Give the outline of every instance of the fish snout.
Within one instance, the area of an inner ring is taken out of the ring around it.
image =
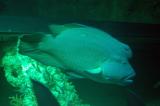
[[[131,74],[129,74],[129,75],[122,78],[119,84],[120,85],[124,85],[124,86],[132,84],[135,76],[137,74],[133,73]]]
[[[124,62],[120,63],[116,61],[106,61],[101,67],[102,71],[102,75],[105,80],[109,80],[111,83],[115,83],[119,85],[127,85],[132,83],[133,81],[134,75],[135,77],[135,72],[134,70],[128,62]]]

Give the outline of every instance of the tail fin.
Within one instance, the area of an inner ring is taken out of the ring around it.
[[[45,35],[45,33],[39,32],[31,34],[25,34],[21,37],[21,41],[26,42],[27,42],[30,43],[28,42],[33,43],[37,43],[41,41],[41,40]]]

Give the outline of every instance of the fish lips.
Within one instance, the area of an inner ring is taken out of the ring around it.
[[[124,62],[110,61],[106,61],[105,63],[101,65],[102,71],[102,75],[105,80],[115,84],[122,85],[128,85],[132,83],[133,83],[133,78],[134,78],[136,74],[133,68],[132,67],[127,61],[123,63]]]
[[[120,85],[124,85],[124,86],[132,84],[134,80],[135,76],[135,74],[132,74],[124,78],[120,84]]]

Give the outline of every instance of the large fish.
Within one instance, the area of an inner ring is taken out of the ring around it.
[[[135,72],[130,64],[129,65],[128,59],[132,57],[132,52],[128,45],[125,44],[119,41],[107,33],[103,31],[96,28],[90,27],[85,25],[77,24],[66,24],[64,25],[50,25],[49,27],[52,33],[51,34],[39,33],[34,34],[31,36],[26,36],[24,35],[21,39],[20,48],[19,46],[20,52],[20,53],[28,56],[46,65],[54,66],[63,69],[61,70],[66,70],[65,72],[70,75],[75,76],[80,76],[91,79],[98,82],[107,83],[111,83],[123,85],[127,85],[133,82],[133,77],[135,76]]]

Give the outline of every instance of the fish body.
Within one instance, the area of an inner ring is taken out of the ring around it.
[[[96,28],[90,27],[85,25],[77,24],[67,24],[65,25],[52,25],[49,27],[52,33],[53,34],[39,34],[40,41],[36,42],[32,41],[32,38],[27,38],[25,36],[21,39],[22,41],[20,45],[20,53],[31,57],[43,63],[44,64],[53,66],[58,67],[65,70],[72,70],[71,72],[88,78],[99,82],[106,83],[114,83],[122,85],[126,85],[127,84],[132,83],[132,77],[135,76],[135,72],[127,60],[132,57],[132,52],[128,45],[125,44],[119,41],[107,33],[103,31]]]

